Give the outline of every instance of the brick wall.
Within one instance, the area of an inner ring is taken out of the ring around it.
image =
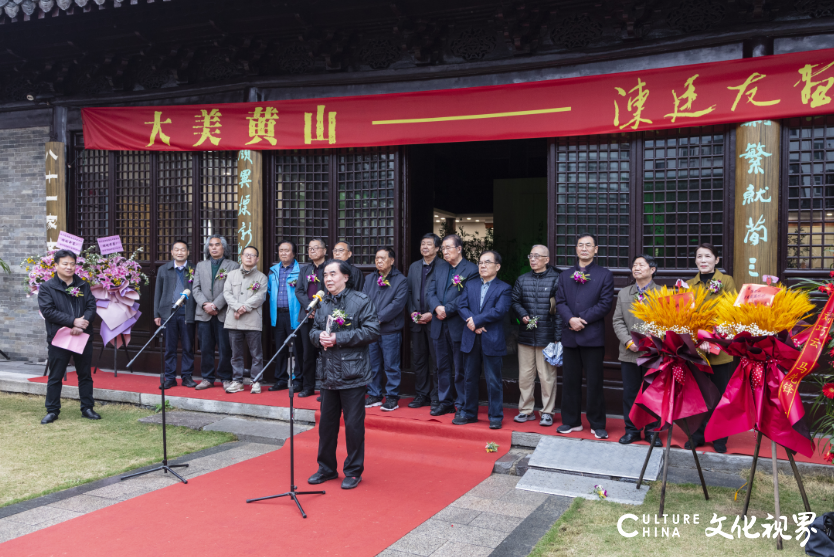
[[[49,139],[49,128],[40,127],[22,129],[0,130],[0,256],[12,269],[11,275],[0,272],[0,348],[14,360],[43,361],[46,357],[46,340],[44,324],[38,313],[36,297],[26,298],[22,283],[27,273],[18,264],[27,256],[46,252],[46,202],[44,145]]]

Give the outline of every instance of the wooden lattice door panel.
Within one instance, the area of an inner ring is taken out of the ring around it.
[[[235,257],[237,253],[237,202],[238,198],[237,183],[237,151],[232,151],[200,152],[200,182],[201,186],[200,197],[200,215],[201,225],[200,245],[194,247],[195,260],[200,261],[203,257],[203,246],[207,238],[214,234],[221,234],[230,244],[231,252]]]
[[[556,189],[556,211],[555,266],[573,266],[576,256],[576,237],[583,232],[596,235],[599,248],[597,264],[613,268],[625,268],[629,267],[630,221],[629,208],[630,204],[631,154],[630,137],[624,134],[559,138],[555,139]]]
[[[278,261],[278,248],[281,241],[287,238],[297,243],[299,252],[297,256],[300,262],[307,262],[306,245],[314,238],[329,239],[330,182],[332,152],[327,150],[312,150],[307,151],[277,152],[273,154],[272,163],[273,175],[272,179],[275,216],[273,227],[274,233],[274,261]]]
[[[395,195],[398,184],[397,149],[389,147],[372,148],[340,151],[338,155],[338,168],[337,179],[339,212],[338,221],[338,239],[350,242],[354,256],[354,263],[358,265],[373,265],[375,252],[378,247],[395,246],[395,226],[400,226],[401,220],[400,207],[396,205]]]
[[[116,227],[115,233],[119,234],[126,254],[131,254],[138,248],[143,248],[143,252],[136,258],[146,262],[152,255],[150,251],[151,241],[151,157],[149,152],[123,151],[117,153],[115,169]]]
[[[645,132],[643,151],[643,252],[654,256],[663,269],[693,269],[697,244],[711,242],[721,254],[725,265],[732,261],[732,254],[722,252],[725,245],[725,158],[727,137],[726,125]]]
[[[110,156],[107,151],[95,150],[82,150],[79,155],[73,169],[74,174],[75,204],[75,233],[84,239],[84,249],[96,245],[96,238],[110,236],[110,192],[109,185],[110,173],[109,162]],[[75,146],[79,149],[83,149],[83,142],[78,141],[82,144]]]
[[[787,178],[787,217],[782,225],[782,233],[786,235],[785,265],[787,269],[810,269],[829,270],[834,267],[834,115],[811,119],[797,118],[786,121],[788,161],[786,170]],[[825,272],[819,276],[828,276]]]
[[[192,241],[193,200],[194,196],[192,154],[180,152],[162,152],[158,155],[157,186],[157,261],[167,261],[171,259],[171,246],[174,241],[185,241],[193,250]]]

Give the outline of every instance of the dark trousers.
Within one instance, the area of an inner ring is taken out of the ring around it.
[[[452,339],[448,326],[444,323],[442,327],[440,338],[435,340],[435,349],[437,360],[438,402],[444,405],[462,407],[464,394],[464,376],[463,355],[460,349],[461,343]]]
[[[563,382],[561,412],[562,423],[574,427],[581,426],[581,402],[583,369],[586,376],[586,415],[592,429],[606,429],[606,415],[603,388],[603,375],[604,347],[564,347],[563,366]]]
[[[251,359],[250,377],[254,380],[255,378],[259,377],[263,369],[263,357],[261,331],[241,330],[230,330],[229,334],[232,351],[232,358],[233,380],[239,382],[243,382],[243,377],[245,361],[245,351],[248,349]]]
[[[274,339],[276,344],[275,349],[280,348],[288,336],[292,333],[293,329],[288,311],[282,311],[278,310],[276,324],[273,329]],[[289,379],[288,370],[288,363],[289,351],[287,347],[276,357],[275,372],[275,383],[287,383]],[[292,342],[294,354],[298,363],[303,357],[303,346],[298,334]],[[299,371],[297,367],[295,371],[297,375]]]
[[[318,470],[323,473],[330,474],[337,472],[336,454],[341,415],[344,414],[347,455],[343,468],[344,476],[349,477],[361,476],[364,470],[365,429],[364,425],[366,388],[362,386],[348,389],[338,390],[321,389],[321,401],[319,427]]]
[[[621,362],[621,366],[623,390],[623,411],[626,434],[640,433],[634,425],[629,416],[630,411],[639,392],[645,374],[648,369],[644,366],[640,366],[635,363],[625,362]],[[658,422],[654,422],[644,427],[647,433],[646,437],[648,440],[651,430],[657,427]]]
[[[464,355],[465,367],[465,388],[463,412],[465,418],[476,418],[478,413],[479,391],[479,383],[482,367],[487,386],[489,422],[501,422],[503,418],[503,388],[501,372],[503,358],[499,356],[488,356],[483,354],[481,336],[477,335],[472,349],[469,353]]]
[[[435,344],[430,335],[430,325],[419,325],[419,330],[411,332],[412,354],[412,365],[415,375],[415,389],[417,396],[428,398],[433,402],[438,401],[437,366]]]
[[[717,388],[721,397],[724,394],[732,374],[736,367],[736,362],[729,362],[729,363],[712,366],[713,374],[707,374],[710,379]],[[711,410],[708,415],[699,428],[692,436],[695,439],[704,439],[704,432],[710,418],[711,418],[713,411]],[[716,439],[712,443],[722,443],[726,444],[728,437]]]
[[[382,334],[379,339],[369,345],[370,359],[373,375],[368,387],[368,395],[376,397],[386,396],[393,399],[399,399],[399,388],[401,380],[401,343],[402,339],[401,332],[389,334]],[[383,375],[385,379],[385,392],[383,392]]]
[[[201,378],[214,384],[215,378],[215,347],[218,346],[219,360],[217,368],[217,375],[221,381],[232,381],[231,350],[228,332],[217,316],[212,316],[209,321],[198,322],[201,356]]]
[[[48,413],[60,413],[61,405],[60,394],[61,396],[63,378],[70,359],[73,358],[75,364],[77,376],[81,410],[92,409],[94,405],[93,392],[93,382],[91,374],[91,364],[93,352],[92,335],[86,344],[83,354],[79,354],[57,347],[50,345],[48,349],[48,360],[49,372],[45,405]]]
[[[178,353],[178,344],[182,344],[181,374],[183,378],[192,376],[194,369],[194,324],[185,322],[185,310],[177,312],[170,320],[164,330],[165,340],[165,381],[176,380]]]
[[[310,320],[308,319],[301,327],[297,334],[300,339],[302,350],[300,355],[296,349],[295,361],[296,365],[295,371],[296,381],[301,381],[301,390],[310,391],[314,391],[316,386],[315,370],[317,354],[317,350],[310,340]]]

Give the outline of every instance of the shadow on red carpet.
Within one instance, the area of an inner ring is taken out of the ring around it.
[[[289,407],[287,391],[268,392],[265,388],[260,395],[250,395],[248,385],[245,392],[229,394],[219,387],[198,391],[180,386],[165,391],[171,396],[283,407]],[[124,372],[115,378],[112,373],[99,370],[94,376],[95,388],[154,394],[158,394],[159,378],[154,376],[134,375]],[[419,422],[434,422],[450,426],[454,415],[430,416],[428,407],[413,409],[406,407],[412,399],[404,398],[399,401],[400,408],[392,412],[382,411],[380,407],[367,409],[368,416],[377,416],[390,420],[413,420]],[[538,419],[520,424],[512,420],[518,413],[518,409],[504,408],[504,430],[556,435],[556,427],[561,424],[560,414],[554,415],[554,425],[549,427],[539,426]],[[729,437],[727,454],[752,455],[755,449],[755,432],[751,431]],[[626,433],[623,419],[607,418],[608,442],[615,442]],[[480,406],[479,423],[463,426],[453,426],[459,429],[488,431],[487,407]],[[318,410],[319,404],[314,397],[295,398],[295,408]],[[571,434],[571,438],[595,439],[583,414],[582,418],[584,431]],[[672,447],[683,448],[686,438],[681,429],[676,427],[673,437]],[[799,454],[795,456],[796,461],[827,464],[817,451],[811,459]],[[760,451],[760,457],[771,458],[770,443],[763,442]],[[77,375],[71,371],[66,384],[77,385]],[[713,446],[709,443],[698,449],[702,452],[714,452]],[[29,381],[45,383],[46,377],[37,377]],[[788,460],[783,450],[779,449],[778,458]],[[637,445],[648,446],[647,441],[639,441]],[[665,434],[661,434],[661,439],[665,441]]]

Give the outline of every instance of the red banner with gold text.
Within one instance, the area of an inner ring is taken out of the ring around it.
[[[814,368],[827,341],[827,336],[834,321],[834,296],[830,296],[814,325],[810,328],[810,332],[797,360],[780,384],[778,394],[779,399],[792,426],[803,416],[794,405],[800,383]]]
[[[265,102],[200,105],[82,108],[85,146],[89,149],[178,151],[350,147],[548,137],[624,132],[741,122],[834,112],[831,95],[834,82],[834,49],[632,72],[494,86],[405,93]]]

